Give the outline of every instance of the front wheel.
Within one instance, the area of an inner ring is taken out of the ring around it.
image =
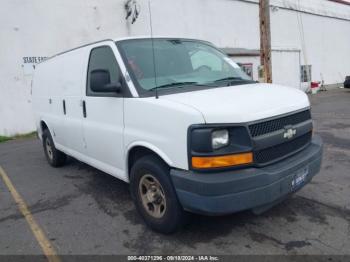
[[[131,170],[130,181],[131,193],[137,209],[147,225],[155,231],[166,234],[173,233],[185,223],[187,216],[178,200],[169,175],[170,168],[165,163],[155,156],[151,155],[147,155],[136,161]]]

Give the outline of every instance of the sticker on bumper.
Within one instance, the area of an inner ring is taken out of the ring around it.
[[[306,167],[304,168],[299,170],[294,173],[293,179],[291,183],[291,187],[292,191],[298,188],[302,185],[303,185],[306,179],[309,172],[308,167]]]

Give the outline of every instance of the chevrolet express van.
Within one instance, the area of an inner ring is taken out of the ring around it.
[[[67,155],[86,163],[130,184],[130,189],[136,208],[148,226],[159,232],[169,233],[178,229],[184,222],[188,212],[210,215],[222,215],[250,209],[258,214],[281,201],[307,184],[320,170],[322,154],[322,143],[320,138],[314,134],[309,101],[306,94],[294,88],[254,82],[229,58],[210,43],[198,40],[175,38],[129,38],[116,40],[107,40],[83,46],[57,55],[39,64],[35,70],[32,89],[32,99],[38,132],[48,163],[54,167],[63,166]]]

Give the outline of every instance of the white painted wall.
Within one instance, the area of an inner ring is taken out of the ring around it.
[[[300,80],[300,55],[298,51],[286,50],[282,50],[278,51],[273,49],[272,53],[272,57],[273,65],[272,63],[273,82],[276,83],[301,89]]]
[[[323,17],[316,15],[312,15],[289,10],[281,9],[271,12],[271,22],[272,46],[275,48],[293,48],[301,50],[301,64],[312,64],[312,81],[319,81],[324,80],[326,84],[331,84],[344,82],[345,76],[350,74],[350,6],[340,5],[347,10],[349,15],[348,21],[339,19]],[[273,73],[280,74],[284,72],[276,71],[280,63],[275,63]],[[302,40],[300,28],[301,22],[303,26],[304,41]],[[332,4],[337,6],[340,4]]]
[[[87,43],[107,38],[113,38],[132,35],[150,35],[150,30],[147,0],[138,0],[141,10],[139,18],[134,25],[125,20],[124,0],[3,0],[0,15],[0,135],[11,135],[28,132],[34,130],[30,98],[31,64],[24,64],[23,57],[45,57]],[[297,12],[288,9],[300,9],[307,13],[302,14],[305,36],[307,61],[313,65],[313,75],[317,81],[322,72],[326,83],[339,83],[350,70],[350,54],[350,7],[321,0],[296,1],[292,0],[271,0],[271,4],[280,8],[271,13],[272,27],[272,44],[274,48],[286,48],[303,49],[298,25]],[[238,47],[252,49],[259,49],[259,25],[257,0],[151,0],[154,35],[168,35],[198,38],[208,40],[220,47]],[[274,80],[279,81],[286,71],[283,57],[279,57],[273,67]],[[343,20],[318,16],[309,13],[339,17]]]
[[[119,35],[127,35],[128,31],[123,18],[125,14],[123,7],[123,1],[107,0],[102,1],[68,0],[2,0],[0,12],[0,135],[11,135],[33,131],[34,125],[31,108],[30,91],[31,75],[25,75],[23,67],[23,57],[42,56],[49,56],[67,49],[90,42]]]

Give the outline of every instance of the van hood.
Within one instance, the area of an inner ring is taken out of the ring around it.
[[[309,107],[310,105],[307,95],[303,92],[295,88],[288,87],[272,84],[258,84],[252,84],[232,86],[208,89],[191,92],[187,92],[162,96],[160,98],[189,106],[196,109],[201,112],[206,123],[240,123],[253,121],[271,117],[278,115],[284,114]]]

